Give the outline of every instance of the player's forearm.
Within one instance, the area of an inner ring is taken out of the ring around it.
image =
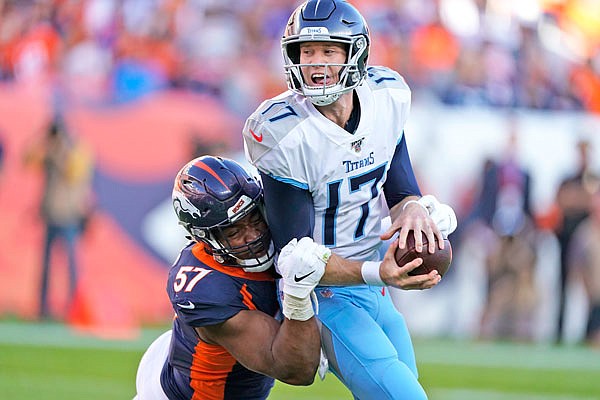
[[[270,375],[279,380],[292,385],[308,385],[312,384],[319,364],[320,352],[320,335],[314,316],[307,321],[298,321],[285,318],[273,343],[273,354],[274,362]]]
[[[320,285],[353,285],[364,284],[361,272],[362,261],[349,260],[333,253],[332,254],[327,263],[324,274],[320,281]]]

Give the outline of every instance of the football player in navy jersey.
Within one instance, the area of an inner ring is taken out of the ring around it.
[[[309,244],[307,252],[293,264],[285,263],[279,267],[283,297],[281,311],[273,267],[275,251],[263,213],[263,193],[259,182],[234,161],[209,155],[190,160],[180,171],[175,180],[172,197],[174,208],[180,223],[187,231],[191,240],[181,251],[168,276],[167,291],[175,313],[172,328],[151,344],[140,362],[136,379],[137,400],[190,399],[217,400],[249,399],[266,399],[274,383],[274,378],[293,385],[307,385],[312,383],[319,363],[320,339],[310,295],[323,273],[330,251],[323,246]]]
[[[397,246],[404,248],[409,231],[426,234],[429,245],[424,249],[420,233],[415,235],[417,251],[435,252],[437,246],[443,247],[443,238],[456,228],[456,218],[451,208],[438,202],[432,195],[422,196],[411,165],[404,132],[411,104],[411,91],[400,74],[386,67],[367,66],[370,44],[369,30],[363,16],[348,2],[340,0],[308,0],[291,14],[282,39],[285,74],[289,90],[274,98],[264,101],[246,122],[243,133],[247,160],[259,170],[264,188],[267,219],[277,249],[284,248],[278,263],[294,265],[315,242],[332,250],[323,278],[315,290],[319,303],[318,319],[322,322],[322,342],[331,370],[351,391],[356,399],[420,400],[428,397],[419,382],[413,347],[405,321],[395,308],[384,285],[402,289],[429,289],[442,279],[437,271],[415,277],[407,274],[423,261],[418,259],[403,266],[396,265],[393,254]],[[381,260],[385,242],[394,239]],[[343,272],[343,277],[334,275],[334,270]],[[297,242],[287,243],[294,238],[304,238]],[[386,219],[392,222],[387,227],[382,224]]]

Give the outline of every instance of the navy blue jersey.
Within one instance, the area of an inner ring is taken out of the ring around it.
[[[245,272],[242,268],[224,266],[215,262],[213,258],[205,252],[202,244],[192,243],[182,250],[178,259],[170,270],[167,285],[167,292],[176,314],[173,325],[173,333],[168,360],[163,369],[161,377],[161,384],[169,399],[201,399],[205,400],[266,399],[274,383],[273,378],[251,371],[239,364],[227,350],[221,346],[206,343],[200,339],[194,328],[213,325],[224,322],[243,310],[258,310],[276,318],[280,318],[279,306],[275,281],[270,272],[254,273]]]

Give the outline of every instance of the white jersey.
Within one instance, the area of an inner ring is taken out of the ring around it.
[[[355,133],[351,134],[322,115],[309,100],[302,96],[289,91],[262,103],[246,122],[243,133],[247,160],[264,173],[276,179],[309,191],[312,195],[315,212],[314,240],[325,245],[342,257],[358,260],[377,259],[377,250],[381,244],[381,220],[389,214],[382,190],[395,149],[402,138],[404,126],[409,113],[411,98],[410,90],[402,77],[395,71],[382,67],[370,67],[366,79],[356,90],[361,106],[360,122]]]

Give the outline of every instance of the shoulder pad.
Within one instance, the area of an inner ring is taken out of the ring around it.
[[[386,88],[400,89],[410,91],[409,87],[402,76],[397,72],[389,68],[380,66],[372,66],[367,68],[367,76],[366,80],[370,87],[374,90]]]
[[[278,146],[281,141],[299,124],[308,117],[308,113],[295,97],[287,92],[285,94],[263,102],[259,107],[246,121],[243,131],[244,142],[248,159],[250,163],[254,164],[266,153],[270,150]]]

